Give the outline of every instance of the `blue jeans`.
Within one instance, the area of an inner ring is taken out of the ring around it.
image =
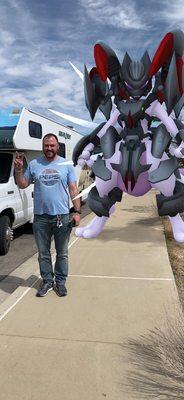
[[[57,226],[57,216],[48,215],[47,213],[42,215],[34,215],[33,228],[36,243],[38,248],[39,256],[38,258],[41,276],[44,281],[50,284],[53,282],[54,276],[56,283],[65,283],[66,279],[68,275],[68,244],[72,227],[71,228],[70,218],[69,214],[65,214],[61,215],[62,226],[60,227]],[[55,270],[53,272],[52,263],[50,250],[51,244],[51,240],[54,235],[56,254]]]

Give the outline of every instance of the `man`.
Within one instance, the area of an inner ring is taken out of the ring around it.
[[[80,199],[74,199],[78,193],[75,175],[73,166],[63,163],[66,160],[58,155],[59,144],[57,138],[54,134],[50,133],[43,137],[43,156],[33,160],[29,164],[25,173],[23,175],[23,161],[24,155],[17,154],[14,165],[17,184],[21,188],[26,188],[29,184],[34,183],[34,215],[33,230],[36,242],[38,248],[40,273],[42,278],[42,282],[36,294],[39,298],[45,296],[50,290],[54,289],[58,296],[64,296],[68,293],[65,284],[68,273],[68,244],[71,231],[73,225],[79,225],[80,221]],[[52,236],[54,236],[56,255],[55,269],[53,273],[50,249]],[[69,194],[73,203],[74,209],[74,213],[72,219],[70,217]]]

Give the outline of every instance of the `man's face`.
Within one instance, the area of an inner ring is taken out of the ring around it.
[[[52,160],[56,157],[58,149],[58,143],[55,137],[46,137],[43,141],[43,152],[45,156],[48,160]]]

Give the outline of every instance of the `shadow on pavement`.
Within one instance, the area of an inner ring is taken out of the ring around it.
[[[105,225],[104,229],[98,237],[99,240],[104,242],[109,241],[109,242],[114,241],[120,241],[128,243],[148,243],[148,242],[154,246],[157,245],[160,247],[161,243],[160,242],[160,236],[157,232],[157,229],[160,229],[160,223],[156,217],[152,217],[147,219],[141,219],[136,220],[136,218],[131,222],[129,222],[127,226],[123,226],[123,214],[122,217],[122,228],[121,225],[121,221],[119,222],[119,226],[115,228],[106,226]],[[153,228],[148,236],[147,231],[147,227],[151,226]],[[141,234],[139,234],[139,227],[141,227]],[[164,229],[163,231],[163,237],[164,235]],[[144,229],[145,226],[145,231]]]
[[[26,223],[26,224],[22,226],[15,229],[14,230],[14,240],[18,238],[22,235],[24,234],[29,235],[33,235],[33,233],[32,224],[30,223]]]
[[[36,275],[32,275],[27,279],[25,280],[21,278],[14,276],[6,276],[0,275],[0,280],[1,278],[0,285],[0,290],[1,290],[7,293],[12,294],[17,288],[21,286],[26,287],[32,287],[37,280],[38,282],[38,278]]]

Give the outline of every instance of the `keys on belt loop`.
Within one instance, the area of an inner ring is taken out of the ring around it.
[[[57,215],[57,226],[58,228],[62,227],[61,215]]]

